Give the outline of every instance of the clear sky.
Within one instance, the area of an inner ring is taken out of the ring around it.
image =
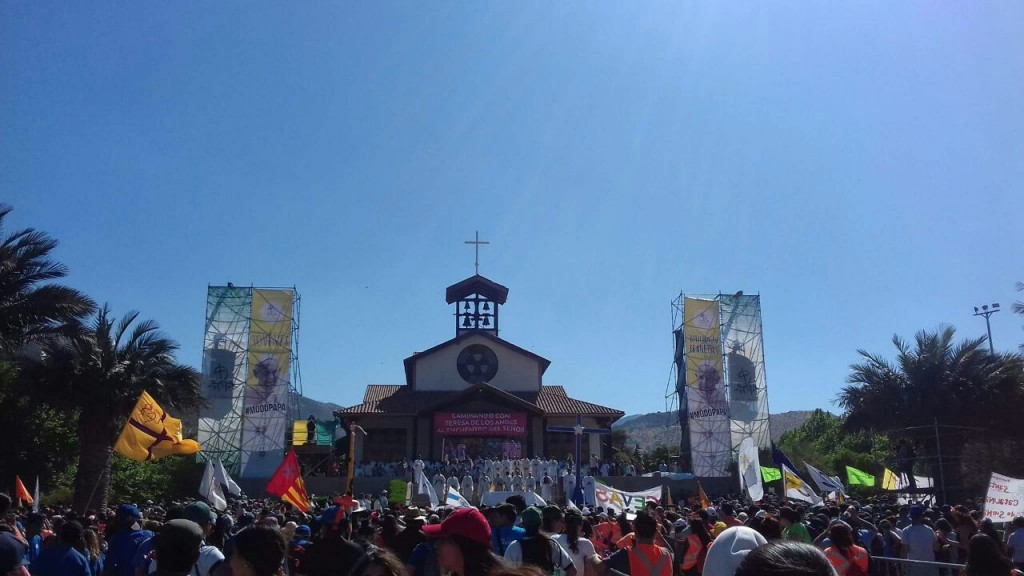
[[[308,396],[345,405],[358,403],[368,383],[403,383],[402,358],[452,337],[455,327],[443,288],[473,273],[473,250],[463,244],[477,230],[492,244],[481,251],[481,273],[511,288],[502,319],[502,336],[553,361],[544,382],[563,385],[577,397],[637,413],[664,409],[672,355],[670,301],[680,293],[761,293],[771,410],[829,408],[860,348],[889,354],[891,336],[952,323],[967,337],[985,333],[971,307],[995,301],[1008,309],[1024,276],[1024,2],[856,2],[190,2],[0,2],[0,198],[16,207],[8,225],[43,228],[63,241],[56,255],[73,270],[68,282],[121,312],[137,308],[182,343],[180,360],[199,366],[207,284],[295,285],[302,294],[300,345],[302,381]],[[1024,341],[1023,319],[1007,310],[992,317],[995,346],[1011,351]]]

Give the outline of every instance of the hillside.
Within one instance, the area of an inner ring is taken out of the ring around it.
[[[613,425],[613,429],[626,431],[629,437],[628,446],[639,444],[641,450],[647,450],[658,445],[678,446],[680,441],[680,429],[675,412],[656,412],[640,415],[628,415]],[[770,426],[772,439],[777,441],[782,434],[799,427],[809,418],[813,411],[791,411],[778,414],[770,415]]]
[[[331,403],[320,402],[308,397],[299,396],[296,394],[290,394],[289,401],[293,403],[298,402],[298,412],[302,418],[307,418],[311,414],[315,416],[318,420],[334,420],[333,412],[344,407]]]

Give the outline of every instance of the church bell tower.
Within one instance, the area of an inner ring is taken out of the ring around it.
[[[446,302],[450,305],[455,303],[456,336],[469,331],[483,331],[488,332],[495,336],[499,335],[499,309],[507,300],[508,288],[477,274],[447,288],[446,293]]]

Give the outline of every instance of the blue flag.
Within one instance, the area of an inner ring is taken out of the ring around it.
[[[772,458],[774,463],[778,466],[787,466],[791,471],[795,471],[798,469],[783,452],[778,448],[773,440],[771,443]]]

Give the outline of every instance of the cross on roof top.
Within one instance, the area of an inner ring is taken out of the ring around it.
[[[480,245],[488,245],[491,243],[488,241],[479,241],[479,233],[477,230],[475,233],[475,240],[463,242],[466,244],[473,244],[475,248],[475,272],[478,276],[479,272],[479,249]]]

